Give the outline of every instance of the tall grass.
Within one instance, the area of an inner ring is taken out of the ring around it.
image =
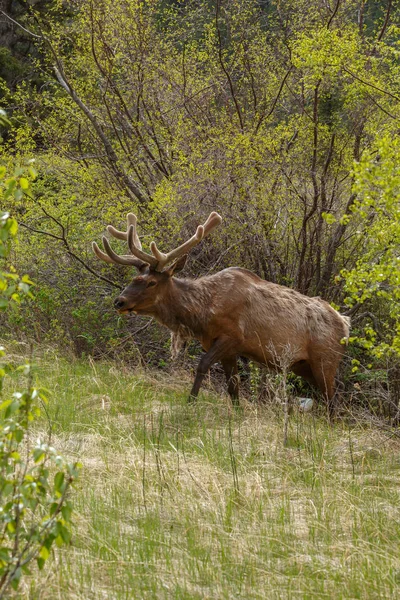
[[[37,379],[52,392],[47,414],[53,429],[53,442],[64,454],[80,458],[84,466],[75,496],[75,533],[71,546],[58,554],[40,577],[35,571],[23,582],[18,598],[42,599],[219,599],[400,598],[400,441],[379,431],[343,422],[329,426],[323,417],[292,413],[284,445],[284,410],[244,403],[241,411],[233,411],[227,398],[205,393],[194,406],[185,402],[190,383],[167,376],[155,378],[134,373],[116,364],[66,360],[49,351],[38,360]],[[43,430],[49,425],[44,418]]]

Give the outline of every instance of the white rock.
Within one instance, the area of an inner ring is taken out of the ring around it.
[[[299,405],[299,410],[302,412],[307,413],[305,412],[310,412],[314,404],[314,402],[312,398],[297,398]]]

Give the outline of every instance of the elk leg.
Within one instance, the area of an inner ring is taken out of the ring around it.
[[[234,341],[229,338],[218,338],[213,343],[209,351],[204,354],[201,359],[198,366],[194,383],[190,394],[189,401],[192,401],[196,399],[205,376],[212,365],[217,362],[223,359],[228,361],[232,356],[236,357],[236,353],[233,349],[235,345]]]
[[[239,385],[238,372],[237,361],[236,357],[222,359],[221,361],[225,374],[226,379],[228,386],[228,392],[231,398],[233,405],[238,406],[239,404]]]
[[[291,370],[294,374],[301,377],[310,384],[315,387],[319,387],[315,379],[312,371],[310,366],[307,362],[303,361],[299,361],[299,362],[292,365]]]
[[[334,380],[336,369],[336,364],[334,369],[327,366],[325,369],[323,364],[316,365],[312,364],[311,366],[314,378],[317,385],[319,389],[322,393],[325,400],[327,404],[329,418],[333,417],[334,410],[333,403],[334,392],[335,392]]]

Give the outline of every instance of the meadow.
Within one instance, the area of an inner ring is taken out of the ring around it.
[[[152,374],[134,371],[121,364],[62,358],[52,349],[36,357],[35,379],[50,391],[49,404],[35,435],[44,435],[51,425],[53,446],[72,459],[79,459],[83,465],[80,479],[71,497],[75,506],[73,536],[70,546],[57,551],[40,574],[33,567],[31,576],[23,578],[16,597],[42,600],[105,599],[283,599],[336,598],[388,599],[400,596],[400,438],[361,422],[352,414],[329,426],[322,411],[302,414],[295,410],[290,414],[287,441],[284,446],[284,411],[279,400],[266,406],[242,400],[241,410],[232,410],[227,396],[206,388],[197,403],[188,405],[189,374]]]

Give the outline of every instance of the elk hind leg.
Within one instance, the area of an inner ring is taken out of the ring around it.
[[[334,404],[333,400],[335,391],[335,376],[337,368],[337,364],[325,364],[320,361],[316,363],[311,363],[311,370],[317,386],[323,395],[327,405],[329,419],[334,416]]]
[[[306,360],[300,361],[292,365],[291,369],[294,374],[301,377],[311,385],[314,387],[318,387],[317,383],[313,374],[310,364]]]
[[[224,370],[227,383],[228,387],[228,392],[231,398],[233,405],[238,406],[239,404],[239,378],[238,373],[237,360],[236,356],[233,357],[221,359],[221,362]]]

